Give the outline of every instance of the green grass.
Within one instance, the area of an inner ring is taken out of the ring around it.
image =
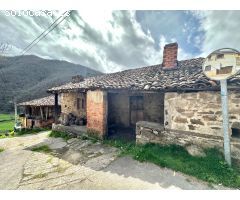
[[[3,120],[13,120],[14,119],[14,115],[10,114],[0,114],[0,121]]]
[[[0,153],[4,151],[4,149],[2,148],[0,148]]]
[[[31,150],[36,152],[40,152],[49,153],[53,151],[49,148],[50,147],[46,145],[42,145],[42,146],[32,148]]]
[[[69,133],[58,131],[51,131],[51,134],[50,132],[49,137],[60,138],[62,138],[66,141],[72,138],[74,138],[68,134]]]
[[[183,147],[175,145],[166,146],[162,146],[158,144],[137,145],[130,143],[126,143],[119,141],[103,141],[106,143],[121,149],[122,151],[122,155],[131,155],[135,159],[142,162],[146,161],[153,163],[162,167],[166,167],[190,175],[207,182],[215,184],[221,184],[225,186],[236,188],[240,188],[240,171],[235,167],[229,167],[224,160],[222,155],[219,151],[215,149],[211,149],[205,150],[206,157],[195,157],[190,155]]]
[[[10,114],[0,114],[0,131],[10,131],[14,129],[14,115]]]
[[[47,173],[40,173],[35,175],[34,174],[33,179],[39,179],[43,178],[47,176]]]
[[[50,129],[44,128],[33,128],[31,129],[24,129],[20,131],[17,131],[16,134],[18,136],[29,134],[34,134],[38,133],[42,131],[46,131]]]
[[[13,131],[9,131],[11,132],[1,133],[0,135],[0,139],[7,138],[11,138],[15,136],[15,132]]]
[[[0,131],[10,131],[14,129],[14,123],[15,125],[14,121],[15,120],[11,121],[8,121],[0,122]]]
[[[36,134],[42,131],[46,131],[50,129],[44,128],[34,128],[32,129],[22,129],[24,130],[13,132],[15,131],[6,131],[6,133],[4,133],[4,132],[0,134],[0,139],[6,138],[10,138],[18,136],[20,136],[28,134]]]

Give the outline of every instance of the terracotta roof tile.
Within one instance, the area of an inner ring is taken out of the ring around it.
[[[115,73],[112,73],[99,76],[93,77],[88,78],[81,82],[77,83],[71,83],[71,82],[61,86],[52,88],[47,91],[49,92],[53,92],[74,90],[97,89],[119,89],[142,90],[185,90],[189,89],[202,90],[206,90],[215,88],[219,88],[219,82],[210,80],[204,75],[202,69],[202,64],[205,58],[196,58],[193,59],[178,61],[178,68],[171,70],[162,70],[162,64],[145,67],[134,69],[127,70]],[[228,81],[233,85],[240,86],[240,75],[238,75]]]
[[[32,100],[30,101],[24,102],[17,104],[20,106],[54,106],[55,101],[54,96],[55,95],[51,95],[49,96],[37,99]],[[61,104],[60,99],[61,98],[58,98],[58,102],[59,106]]]

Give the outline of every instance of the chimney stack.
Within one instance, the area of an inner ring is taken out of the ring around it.
[[[78,83],[84,81],[84,77],[80,75],[75,75],[77,76],[72,76],[72,83]]]
[[[163,62],[162,65],[163,69],[169,70],[172,69],[177,68],[177,58],[178,48],[178,44],[176,43],[171,43],[164,46],[163,58]]]

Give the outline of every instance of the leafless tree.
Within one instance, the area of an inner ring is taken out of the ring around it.
[[[0,59],[2,59],[3,60],[6,55],[8,51],[10,51],[11,48],[9,44],[7,43],[0,43]],[[6,77],[0,65],[0,84],[3,88],[4,87],[6,88],[3,90],[6,94],[7,89],[6,82],[6,80],[7,82]]]

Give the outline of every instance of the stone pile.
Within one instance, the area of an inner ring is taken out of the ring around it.
[[[62,125],[67,126],[75,125],[79,125],[81,126],[86,124],[86,120],[84,118],[76,116],[75,115],[71,113],[67,114],[62,113],[60,119],[61,117],[60,121]]]

